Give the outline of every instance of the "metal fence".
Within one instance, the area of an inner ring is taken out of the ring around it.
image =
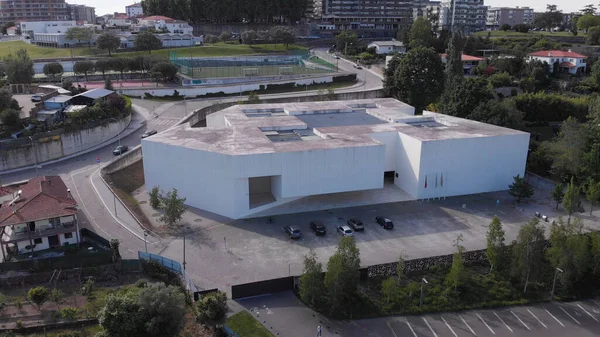
[[[195,292],[198,292],[198,290],[191,279],[189,277],[186,272],[182,267],[180,263],[174,260],[163,257],[159,255],[138,251],[138,256],[140,260],[149,261],[156,261],[164,267],[177,274],[180,275],[185,286],[192,297]]]

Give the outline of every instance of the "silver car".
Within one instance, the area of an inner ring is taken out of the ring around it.
[[[337,227],[337,231],[340,235],[345,236],[353,236],[354,234],[354,233],[350,227],[343,225],[345,226],[341,226]]]

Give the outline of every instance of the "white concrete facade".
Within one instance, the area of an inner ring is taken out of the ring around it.
[[[69,28],[76,27],[77,25],[76,21],[27,21],[25,22],[20,22],[19,24],[21,31],[22,35],[27,35],[33,38],[35,33],[66,33]]]
[[[558,70],[565,71],[573,75],[585,73],[587,67],[586,56],[573,52],[570,50],[566,51],[558,50],[545,50],[528,54],[530,62],[536,60],[538,61],[545,62],[549,65],[549,72],[555,72],[554,67],[557,63],[559,68]]]
[[[368,48],[374,47],[377,54],[388,54],[395,53],[406,54],[406,48],[402,42],[398,41],[376,41],[372,42],[368,45]]]
[[[142,5],[140,4],[142,3],[136,3],[125,7],[126,11],[125,11],[128,17],[132,17],[139,16],[144,14]]]
[[[157,186],[166,191],[177,188],[180,195],[187,198],[188,205],[232,218],[241,218],[302,197],[384,188],[384,172],[393,173],[395,184],[415,199],[425,199],[506,190],[516,174],[524,175],[530,134],[430,112],[415,117],[413,107],[392,99],[371,99],[373,100],[235,106],[207,116],[207,128],[193,128],[183,125],[142,140],[146,186]]]

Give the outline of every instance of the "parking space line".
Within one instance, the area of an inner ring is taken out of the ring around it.
[[[443,316],[441,317],[444,322],[448,328],[452,333],[455,337],[458,337],[454,330],[452,328],[448,323]]]
[[[467,323],[461,315],[458,315],[463,323],[464,323],[473,335],[476,336],[476,334],[469,324]]]
[[[593,300],[591,300],[595,305],[600,307],[600,305],[597,301]]]
[[[408,321],[407,319],[406,322],[406,323],[411,331],[414,337],[418,337],[414,330]]]
[[[588,315],[597,322],[599,322],[598,319],[589,312],[579,304],[576,305],[580,308]]]
[[[526,310],[541,324],[544,328],[548,329],[546,325],[532,312],[528,309]]]
[[[496,317],[504,324],[509,331],[514,333],[512,329],[508,325],[496,312],[493,312]]]
[[[485,321],[478,312],[477,314],[476,312],[476,315],[492,333],[493,334],[495,335],[494,329],[493,331],[492,329]]]
[[[388,327],[391,331],[394,337],[398,337],[394,330],[390,324],[390,321],[387,321],[386,323]]]
[[[527,330],[531,331],[531,329],[521,320],[519,316],[517,316],[511,309],[510,311],[515,318],[517,318],[517,319]]]
[[[544,309],[549,315],[563,327],[564,327],[563,323],[560,321],[546,309]]]
[[[563,306],[558,305],[559,308],[568,316],[574,321],[578,324],[581,325],[579,321],[578,321],[563,308],[561,307]]]
[[[426,319],[425,317],[422,317],[423,320],[433,334],[435,336],[433,337],[438,337],[438,336],[429,323]]]

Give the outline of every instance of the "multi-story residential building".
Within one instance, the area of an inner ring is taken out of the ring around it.
[[[93,7],[82,5],[74,5],[68,4],[70,18],[68,19],[80,22],[95,23],[96,19],[95,8]]]
[[[59,176],[42,176],[31,179],[23,185],[15,186],[9,190],[3,188],[0,197],[0,248],[4,261],[11,255],[29,253],[46,249],[79,243],[77,216],[77,203],[73,198],[71,192]]]
[[[322,0],[322,4],[321,8],[323,25],[318,28],[328,30],[332,27],[336,30],[394,30],[411,25],[413,17],[413,0]]]
[[[469,34],[473,32],[484,30],[486,25],[487,9],[483,0],[442,0],[441,4],[440,21],[440,28],[459,30],[466,34]]]
[[[526,7],[491,7],[487,9],[486,28],[496,29],[506,24],[510,25],[511,27],[518,24],[533,24],[533,9]]]
[[[0,24],[3,24],[7,22],[30,21],[63,21],[69,19],[69,12],[65,0],[0,0]]]
[[[566,72],[575,75],[585,73],[587,65],[585,61],[588,58],[584,55],[573,52],[569,49],[568,51],[556,50],[547,50],[539,51],[528,54],[530,62],[535,60],[548,63],[550,72],[555,71],[554,66],[558,67],[557,71]]]
[[[143,8],[141,2],[139,3],[135,3],[131,5],[129,5],[125,7],[126,11],[125,12],[129,18],[130,17],[142,16],[144,15]]]
[[[422,1],[420,2],[415,2],[413,9],[413,19],[416,19],[418,17],[424,17],[428,19],[431,23],[434,28],[439,27],[439,22],[441,10],[441,1]]]

